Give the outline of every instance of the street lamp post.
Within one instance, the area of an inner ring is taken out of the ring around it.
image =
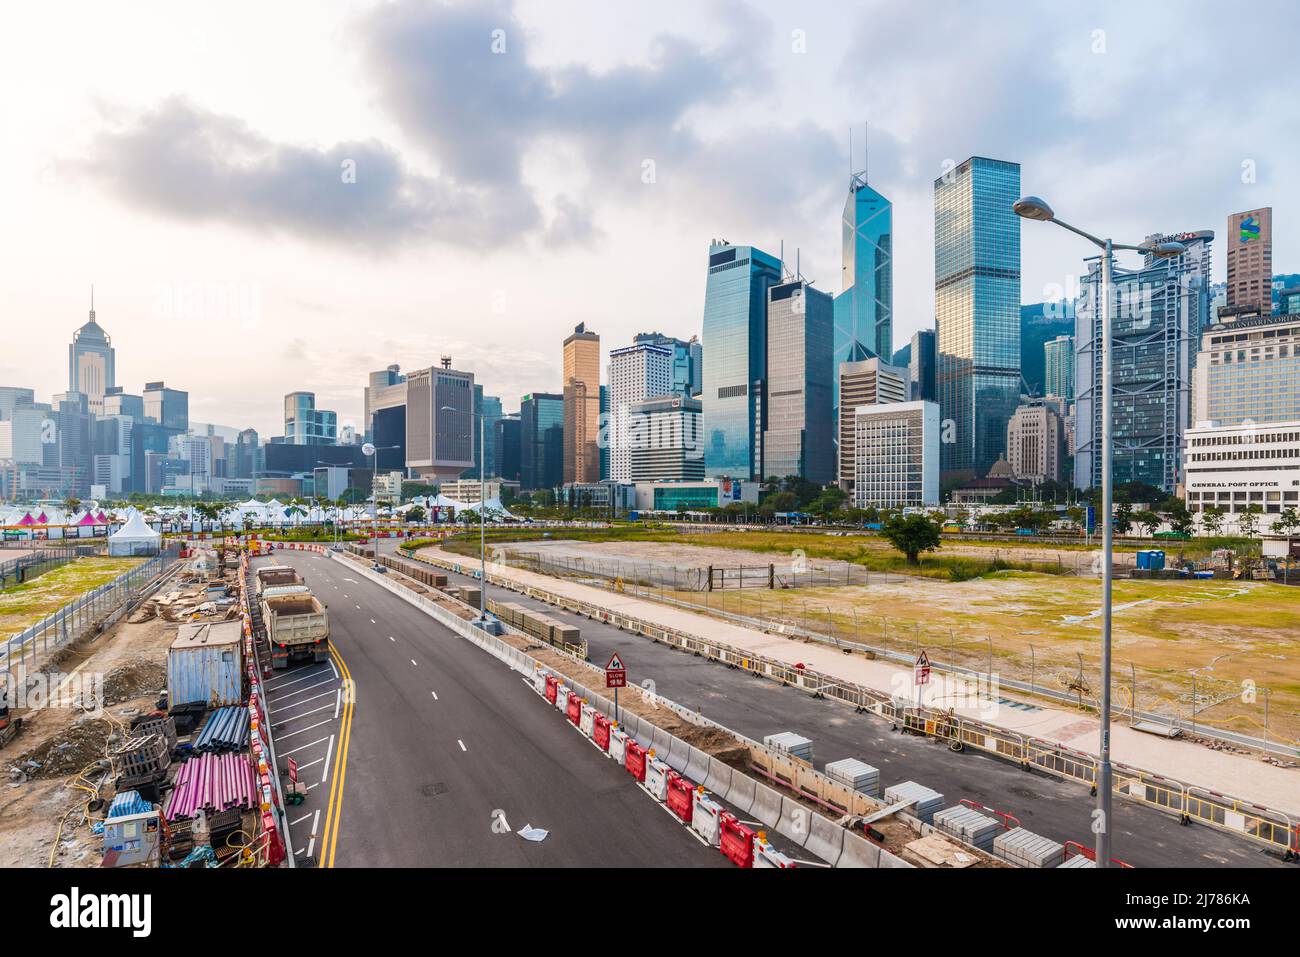
[[[1096,834],[1096,867],[1109,868],[1111,861],[1112,768],[1110,759],[1113,542],[1112,511],[1113,487],[1112,462],[1112,257],[1115,250],[1135,251],[1161,258],[1174,258],[1186,252],[1186,246],[1176,242],[1146,243],[1139,245],[1116,244],[1110,238],[1102,239],[1060,220],[1046,202],[1035,196],[1024,196],[1013,204],[1014,213],[1026,219],[1053,223],[1088,240],[1102,250],[1100,304],[1102,362],[1101,383],[1101,466],[1102,498],[1102,623],[1100,729],[1100,749],[1097,782],[1098,820],[1093,823]]]
[[[377,484],[377,452],[381,450],[391,450],[401,447],[397,445],[384,447],[377,447],[368,442],[362,445],[363,455],[371,457],[372,463],[372,534],[373,570],[382,573],[383,569],[378,560],[378,535],[377,531],[378,513]]]

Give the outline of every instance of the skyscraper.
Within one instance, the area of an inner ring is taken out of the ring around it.
[[[1020,223],[1011,206],[1020,193],[1020,167],[1015,163],[973,156],[935,180],[935,308],[939,363],[937,383],[943,422],[942,471],[951,478],[967,478],[984,473],[1005,452],[1006,426],[1017,405],[1020,389]]]
[[[520,476],[521,488],[527,490],[552,489],[563,482],[564,422],[564,400],[561,394],[531,393],[521,397]]]
[[[337,417],[335,412],[316,408],[314,392],[298,391],[284,396],[284,440],[286,444],[301,445],[332,445],[337,443]]]
[[[710,246],[704,308],[702,346],[710,358],[704,369],[702,396],[706,476],[748,480],[757,477],[762,464],[757,453],[761,442],[763,379],[766,373],[767,296],[769,288],[781,280],[781,261],[755,247],[734,245],[716,239]]]
[[[609,356],[609,418],[607,426],[607,442],[610,454],[609,479],[621,482],[631,481],[634,441],[637,437],[631,431],[630,411],[633,406],[649,398],[669,395],[674,389],[674,351],[671,347],[639,341],[632,346],[611,350]]]
[[[669,348],[673,351],[672,366],[672,380],[671,393],[686,397],[692,397],[700,393],[702,386],[702,348],[697,337],[693,337],[688,341],[675,338],[657,332],[637,334],[633,339],[634,344],[649,344]]]
[[[908,364],[909,380],[909,400],[916,401],[937,402],[937,361],[936,332],[931,329],[917,331],[911,339]]]
[[[878,355],[888,363],[893,356],[892,333],[892,203],[868,184],[866,170],[851,174],[842,219],[842,263],[841,292],[834,300],[834,365]]]
[[[841,398],[838,423],[838,478],[840,486],[845,492],[853,492],[858,463],[855,447],[858,408],[865,406],[909,402],[908,370],[885,363],[877,356],[858,361],[840,363],[837,376]]]
[[[600,340],[598,335],[585,329],[585,323],[579,323],[563,344],[564,455],[563,462],[563,482],[568,483],[598,482],[600,478]]]
[[[161,426],[168,430],[183,432],[189,429],[188,406],[188,392],[167,388],[163,381],[146,383],[143,395],[143,405],[145,420]]]
[[[1140,269],[1113,268],[1114,301],[1112,305],[1112,475],[1116,485],[1138,480],[1172,493],[1180,480],[1184,432],[1191,424],[1192,376],[1200,334],[1210,321],[1212,230],[1148,237],[1153,242],[1174,240],[1184,244],[1188,251],[1168,261],[1147,254]],[[1100,390],[1101,386],[1100,257],[1090,257],[1088,274],[1081,281],[1081,295],[1076,315],[1075,350],[1076,444],[1075,483],[1081,490],[1101,484]]]
[[[1044,344],[1044,394],[1064,399],[1067,405],[1073,402],[1074,396],[1074,337],[1070,335],[1063,335]]]
[[[88,321],[75,332],[69,348],[69,391],[86,394],[91,414],[103,414],[103,398],[107,390],[115,385],[115,351],[107,334],[97,322],[92,298]]]
[[[496,471],[496,434],[495,423],[502,418],[502,404],[499,397],[484,394],[482,385],[476,384],[474,388],[475,398],[475,464],[462,474],[461,478],[470,479],[480,479],[480,469],[483,463],[487,462],[485,477],[494,477],[498,475]],[[478,422],[481,414],[483,422]]]
[[[444,356],[440,365],[411,372],[407,377],[406,429],[406,465],[416,477],[440,481],[459,478],[462,473],[474,464],[474,452],[478,442],[478,425],[474,418],[474,374],[451,369],[451,357]]]
[[[1204,329],[1193,375],[1194,393],[1193,423],[1198,424],[1211,422],[1220,427],[1300,421],[1300,316],[1268,315],[1246,318],[1226,317]]]
[[[1272,310],[1272,208],[1267,207],[1229,215],[1226,254],[1226,269],[1227,273],[1226,302],[1228,307],[1249,307],[1268,315]]]
[[[835,422],[833,414],[834,370],[832,362],[833,342],[833,299],[801,279],[772,286],[768,292],[767,365],[764,389],[764,426],[760,460],[764,477],[798,476],[818,484],[831,483],[835,472]]]

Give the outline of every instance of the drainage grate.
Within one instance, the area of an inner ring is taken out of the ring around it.
[[[421,791],[422,795],[426,797],[435,797],[446,793],[448,789],[444,782],[436,782],[422,786]]]

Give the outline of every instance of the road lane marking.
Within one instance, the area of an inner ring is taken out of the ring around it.
[[[300,746],[292,750],[279,752],[279,756],[288,756],[330,739],[326,737],[321,737],[321,738],[302,746]]]
[[[295,680],[286,682],[273,688],[268,684],[265,686],[268,693],[300,682],[305,681],[318,676],[324,673],[326,669],[325,669],[295,678]]]
[[[337,845],[337,833],[342,811],[342,797],[345,780],[354,702],[350,695],[342,715],[335,760],[336,774],[330,789],[326,822],[326,830],[320,863],[326,867],[333,867]],[[352,680],[347,664],[335,646],[331,642],[330,653],[347,681]]]
[[[375,619],[371,618],[370,621],[371,624],[375,624],[377,623]]]
[[[457,742],[463,752],[467,752],[467,748],[461,739],[457,739]]]
[[[341,693],[342,689],[340,688],[336,690],[336,700],[334,718],[336,721],[338,718],[341,705],[342,697]]]
[[[278,705],[284,700],[288,698],[320,686],[334,683],[334,679],[328,678],[313,685],[309,685],[294,692],[281,696],[272,696],[272,702]]]
[[[395,642],[395,638],[393,636],[389,636],[390,643],[391,642]]]
[[[326,764],[323,774],[321,785],[327,782],[330,766]],[[333,750],[333,746],[335,735],[331,734],[329,740],[330,742],[326,750],[327,755]]]
[[[330,710],[330,706],[326,705],[310,711],[306,712],[300,715],[296,715],[288,718],[278,718],[276,724],[280,726],[287,722],[299,719],[322,711],[326,711]]]
[[[334,673],[335,679],[338,680],[340,676],[338,670],[334,664],[331,660],[330,665]]]
[[[317,808],[311,831],[311,838],[307,850],[308,857],[310,856],[314,848],[318,831],[317,830],[317,825],[319,821],[320,810]]]
[[[296,819],[289,822],[291,826],[295,826],[303,821],[307,820],[308,818],[312,817],[312,812],[308,812],[308,813]],[[319,814],[319,811],[315,812]]]
[[[410,659],[413,666],[418,666],[416,660],[414,659]]]
[[[277,740],[282,740],[285,738],[299,734],[330,723],[330,719],[318,723],[296,731],[281,735],[279,734],[276,735]]]
[[[329,692],[325,692],[293,704],[284,707],[291,709],[321,698],[328,697]],[[286,718],[282,715],[278,713],[279,709],[277,709],[277,723],[281,723],[315,712],[306,712],[302,715],[297,715]],[[336,689],[336,696],[339,690]]]
[[[322,763],[326,759],[323,757],[315,760],[311,762],[304,764],[298,766],[298,770],[301,771],[318,764]]]
[[[431,694],[435,701],[439,700],[436,691],[431,691]]]

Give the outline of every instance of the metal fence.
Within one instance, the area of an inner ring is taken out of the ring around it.
[[[0,591],[28,580],[42,573],[58,567],[78,557],[79,549],[77,545],[37,547],[31,553],[8,559],[0,559]]]
[[[3,667],[11,671],[18,667],[34,668],[40,657],[78,637],[88,628],[128,601],[162,574],[178,557],[178,549],[169,549],[78,598],[8,639]]]

